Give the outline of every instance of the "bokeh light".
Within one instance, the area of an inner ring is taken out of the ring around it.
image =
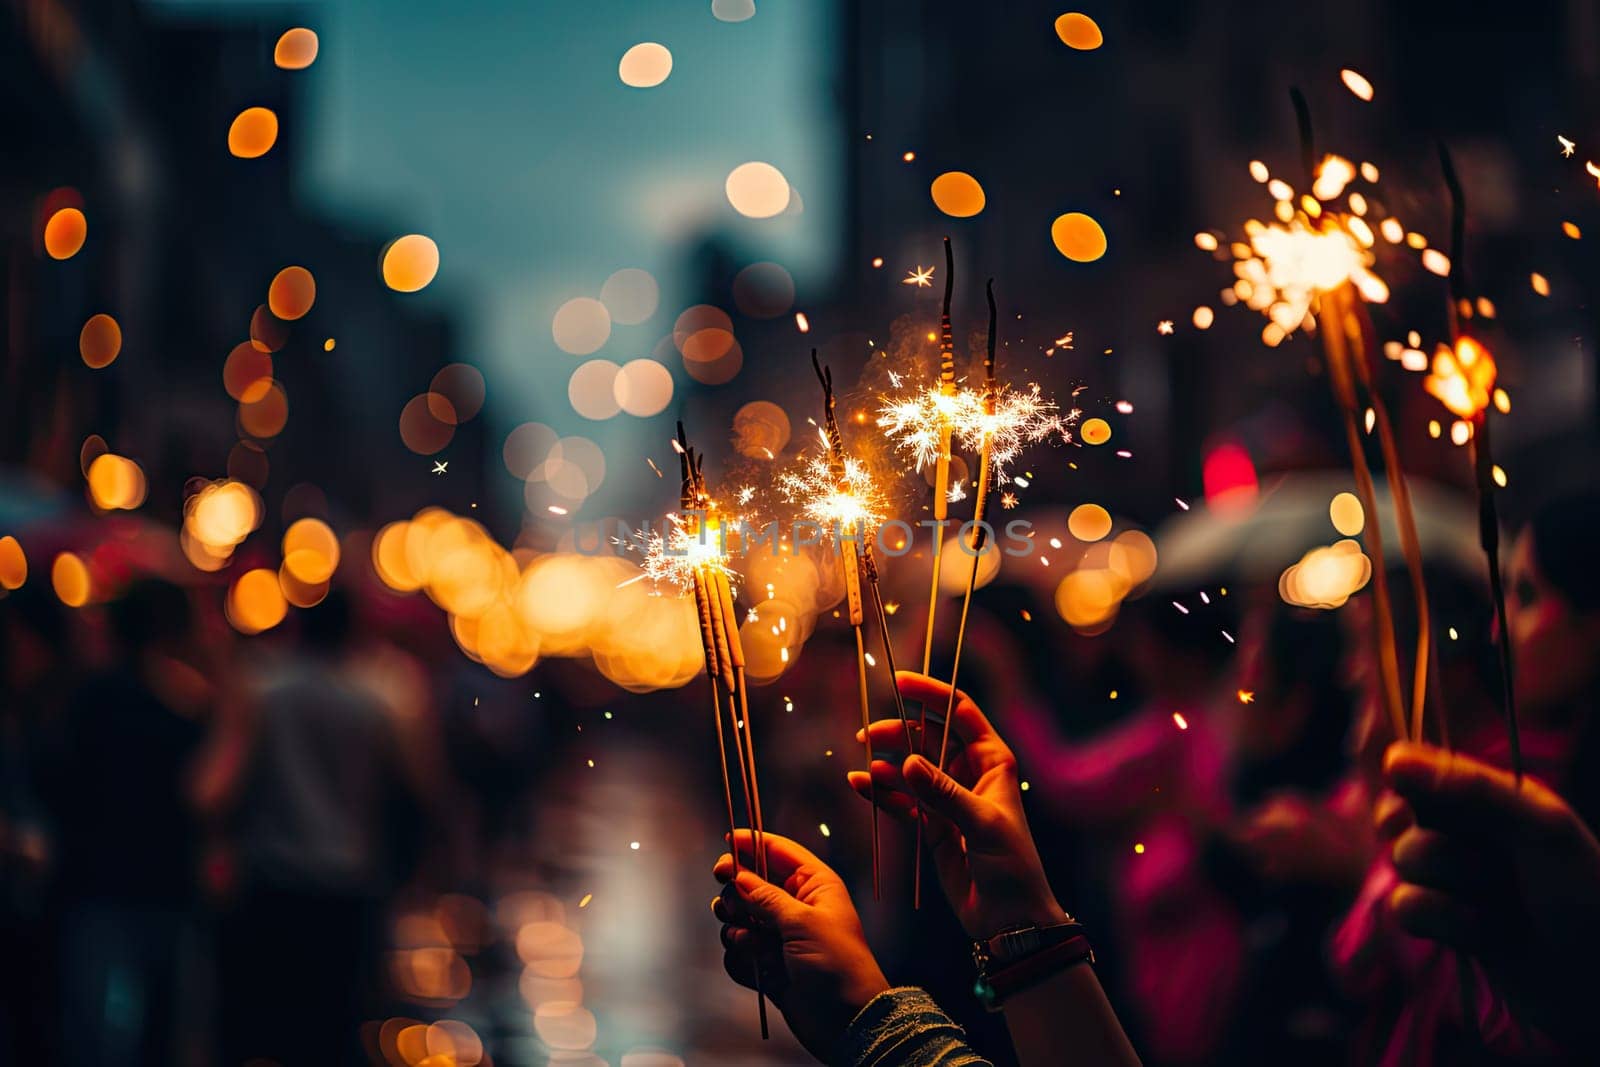
[[[90,464],[87,475],[87,482],[91,498],[95,506],[102,510],[133,510],[144,502],[146,491],[145,476],[137,463],[118,455],[108,452],[99,456]]]
[[[426,287],[434,280],[440,265],[440,256],[437,244],[429,237],[419,234],[409,234],[396,239],[385,248],[381,256],[381,271],[384,282],[390,289],[400,292],[416,292]]]
[[[256,568],[242,574],[230,589],[225,601],[225,613],[228,620],[238,631],[247,635],[260,633],[278,626],[286,618],[288,604],[283,595],[276,571],[265,568]]]
[[[933,180],[930,190],[934,205],[946,215],[959,218],[973,217],[982,212],[986,204],[986,195],[980,183],[970,174],[960,171],[951,171],[941,174]]]
[[[1108,248],[1106,234],[1097,221],[1084,213],[1073,212],[1060,215],[1051,226],[1051,238],[1058,251],[1067,258],[1076,262],[1092,262],[1102,257]]]
[[[420,455],[433,455],[447,446],[453,437],[457,420],[448,399],[438,393],[425,393],[412,397],[402,409],[399,419],[399,431],[402,441],[409,450]]]
[[[51,581],[54,592],[64,605],[75,608],[84,606],[90,600],[91,584],[88,568],[81,558],[70,552],[62,552],[56,556],[51,569]]]
[[[588,297],[578,297],[567,301],[559,307],[552,319],[552,335],[558,347],[568,353],[576,355],[589,355],[604,346],[611,333],[611,318],[603,301]]]
[[[257,307],[251,318],[250,329],[251,342],[258,350],[269,353],[278,351],[286,344],[289,336],[289,327],[274,314],[265,303]]]
[[[753,17],[756,13],[756,6],[754,0],[712,0],[712,15],[720,21],[734,23],[745,21]]]
[[[667,407],[673,397],[674,383],[670,370],[660,362],[648,357],[629,361],[621,367],[614,380],[614,399],[623,412],[638,417],[648,417],[658,414]]]
[[[758,262],[749,265],[739,271],[733,282],[733,294],[736,305],[743,314],[752,318],[764,319],[782,316],[792,308],[795,298],[795,284],[792,276],[782,265],[772,262]]]
[[[725,183],[725,192],[732,207],[741,215],[756,219],[770,218],[783,212],[790,205],[791,189],[787,180],[778,168],[767,162],[751,161],[740,165],[730,172]]]
[[[620,403],[616,397],[616,381],[621,368],[615,363],[601,358],[582,363],[571,375],[568,385],[568,398],[573,410],[585,418],[598,421],[608,419],[617,414],[620,409]]]
[[[258,399],[241,403],[238,410],[239,429],[246,435],[260,439],[272,438],[281,432],[286,423],[288,415],[288,399],[280,383],[273,381]]]
[[[1092,503],[1085,503],[1074,508],[1068,516],[1068,529],[1074,538],[1086,542],[1096,542],[1109,535],[1113,524],[1111,516],[1103,506]]]
[[[1344,537],[1351,538],[1358,536],[1363,530],[1365,522],[1364,508],[1360,500],[1354,493],[1342,492],[1334,496],[1330,504],[1330,519],[1335,529]]]
[[[636,325],[644,322],[654,315],[659,305],[659,284],[649,272],[639,268],[624,268],[613,273],[602,285],[600,298],[613,322],[623,325]]]
[[[767,401],[753,401],[742,406],[735,414],[733,422],[734,448],[742,455],[750,458],[772,460],[782,453],[791,436],[791,423],[785,411],[777,404]]]
[[[481,410],[486,394],[486,387],[483,375],[477,368],[465,363],[451,363],[436,373],[430,384],[428,397],[441,399],[445,402],[436,404],[430,400],[430,411],[436,419],[457,424],[471,421]]]
[[[1113,433],[1109,424],[1104,418],[1095,417],[1084,421],[1079,430],[1080,439],[1086,444],[1096,446],[1101,445],[1110,440]]]
[[[339,541],[331,527],[321,519],[308,517],[293,522],[285,532],[280,545],[285,568],[299,581],[312,585],[326,583],[331,579],[339,564],[341,552]]]
[[[513,477],[526,480],[543,463],[558,440],[560,435],[549,426],[534,421],[515,427],[507,436],[502,449],[502,457],[507,470]]]
[[[272,313],[280,319],[287,321],[297,320],[309,312],[315,301],[316,287],[314,277],[308,269],[300,266],[291,266],[283,269],[275,276],[269,287],[268,306]]]
[[[116,359],[120,352],[122,344],[122,334],[119,323],[109,314],[100,313],[92,316],[87,320],[80,333],[79,344],[81,357],[87,366],[97,369],[106,367]]]
[[[1060,40],[1069,47],[1078,50],[1093,50],[1100,47],[1104,40],[1101,29],[1093,19],[1084,13],[1070,12],[1061,15],[1055,21],[1055,30]]]
[[[25,552],[17,538],[11,535],[0,536],[0,587],[12,592],[25,584],[28,573],[28,566]]]
[[[656,42],[643,42],[633,46],[626,51],[619,62],[618,75],[624,84],[634,88],[651,88],[661,84],[671,75],[673,60],[670,50]]]
[[[261,157],[271,150],[278,138],[279,126],[277,115],[270,109],[258,106],[245,109],[234,119],[228,132],[228,145],[230,153],[238,158],[251,159]]]
[[[54,212],[46,222],[43,238],[44,247],[50,257],[57,260],[66,260],[77,254],[86,242],[87,224],[85,214],[76,207],[65,207]]]
[[[298,27],[286,31],[277,41],[274,51],[274,63],[278,68],[288,70],[303,70],[312,65],[318,55],[319,43],[317,34],[308,28]]]

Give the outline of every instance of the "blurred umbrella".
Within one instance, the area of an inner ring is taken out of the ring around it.
[[[1218,511],[1197,506],[1166,521],[1155,534],[1160,559],[1153,585],[1157,589],[1190,589],[1221,579],[1274,582],[1285,568],[1297,562],[1307,550],[1342,539],[1330,517],[1330,505],[1335,495],[1354,491],[1350,476],[1329,472],[1287,476],[1272,486],[1264,486],[1255,502]],[[1477,540],[1476,510],[1470,494],[1413,478],[1409,482],[1424,561],[1449,566],[1467,575],[1477,574],[1482,566]],[[1378,510],[1384,544],[1399,547],[1399,537],[1387,488],[1379,484]],[[1391,564],[1401,560],[1397,550],[1389,553]]]

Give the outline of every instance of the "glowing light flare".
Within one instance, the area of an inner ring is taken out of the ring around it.
[[[1530,275],[1530,282],[1532,290],[1538,295],[1542,297],[1548,297],[1550,294],[1550,285],[1548,279],[1540,273],[1535,272]]]
[[[274,63],[278,68],[286,70],[304,70],[313,64],[318,54],[319,42],[317,34],[308,28],[298,27],[286,31],[277,41],[274,51]]]
[[[955,436],[969,451],[978,452],[988,443],[992,484],[1003,485],[1008,481],[1007,466],[1017,458],[1026,446],[1057,438],[1064,442],[1071,442],[1071,429],[1082,413],[1075,409],[1062,413],[1055,401],[1045,397],[1037,383],[1025,389],[1014,389],[1003,385],[997,387],[991,404],[986,404],[979,393],[970,394],[977,402],[958,405],[953,413],[951,424]]]
[[[1374,89],[1370,81],[1355,70],[1348,68],[1343,68],[1340,72],[1340,78],[1347,89],[1360,100],[1370,102],[1374,96]]]
[[[420,291],[428,286],[436,277],[440,264],[440,254],[437,244],[430,238],[421,234],[407,234],[392,241],[383,251],[380,258],[381,274],[385,284],[394,291],[407,293]]]
[[[61,552],[53,561],[51,571],[52,588],[59,600],[68,607],[77,608],[88,604],[92,591],[92,585],[88,568],[81,558],[70,552]]]
[[[28,565],[26,555],[19,541],[12,535],[0,536],[0,587],[10,592],[19,589],[25,584],[28,573]]]
[[[1362,551],[1357,541],[1346,539],[1327,547],[1313,548],[1280,575],[1279,592],[1283,601],[1294,606],[1323,610],[1332,610],[1341,607],[1350,597],[1366,586],[1372,575],[1372,562]]]
[[[47,221],[43,233],[43,242],[46,253],[54,260],[68,260],[79,252],[85,243],[87,234],[87,222],[84,213],[76,207],[64,207],[54,212]]]
[[[1471,337],[1461,336],[1453,349],[1441,345],[1435,354],[1431,371],[1424,381],[1424,389],[1460,419],[1474,419],[1489,406],[1495,389],[1496,365],[1489,351]]]
[[[240,112],[231,123],[227,138],[229,152],[236,157],[246,159],[258,158],[269,152],[275,144],[278,136],[279,126],[277,115],[270,109],[263,107],[250,107]]]
[[[740,165],[730,172],[725,182],[725,193],[730,204],[736,212],[748,218],[763,219],[781,214],[790,204],[792,190],[786,178],[777,167],[763,161],[752,161]]]
[[[1067,46],[1075,50],[1085,51],[1098,49],[1104,42],[1103,32],[1093,18],[1085,14],[1077,12],[1070,12],[1061,15],[1055,21],[1054,28],[1059,39]]]
[[[1051,225],[1051,239],[1057,250],[1065,257],[1075,262],[1092,262],[1101,258],[1106,253],[1108,244],[1105,232],[1098,222],[1089,215],[1079,212],[1068,212],[1057,217]]]
[[[122,347],[122,332],[119,324],[110,314],[99,313],[90,317],[81,329],[79,339],[80,355],[84,363],[91,368],[100,369],[115,361]]]
[[[945,215],[957,218],[973,217],[981,213],[986,205],[986,195],[980,183],[971,174],[961,171],[950,171],[941,174],[932,181],[929,192],[935,205]]]
[[[836,526],[848,540],[856,537],[871,538],[887,517],[888,505],[884,493],[864,463],[852,456],[844,456],[842,478],[834,473],[825,438],[822,447],[802,458],[798,464],[780,474],[776,487],[785,499],[799,506],[805,518],[818,524],[829,537]]]
[[[633,88],[652,88],[661,84],[670,76],[673,66],[673,58],[669,49],[656,42],[642,42],[631,47],[622,55],[618,68],[618,75],[623,84]]]

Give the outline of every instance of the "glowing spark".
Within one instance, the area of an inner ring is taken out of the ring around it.
[[[891,370],[887,372],[891,387],[897,389],[901,386],[903,379],[901,375]]]
[[[579,900],[578,907],[581,909],[586,908],[593,898],[593,893],[587,893]]]
[[[1171,717],[1179,730],[1188,730],[1188,722],[1181,712],[1174,712]]]
[[[875,269],[882,268],[884,261],[882,257],[875,257],[871,262],[871,266]]]
[[[664,476],[658,466],[647,456],[647,463],[654,472],[658,478],[665,477]]]
[[[951,395],[934,385],[905,398],[885,399],[879,410],[877,424],[895,444],[897,449],[911,456],[918,472],[942,459],[941,425],[954,425],[959,418],[969,418],[982,412],[982,397],[970,390],[960,390]],[[892,378],[892,383],[898,386],[900,380]]]
[[[886,615],[893,616],[899,609],[900,605],[896,602],[886,602],[884,605],[884,610]]]
[[[548,505],[548,511],[553,514],[563,516],[567,515],[569,513],[567,508],[557,505]]]
[[[1373,99],[1374,93],[1373,87],[1369,80],[1353,69],[1345,68],[1340,71],[1341,79],[1348,90],[1359,99],[1369,102]]]
[[[432,473],[436,475],[441,475],[447,473],[448,461],[434,461]]]
[[[935,273],[935,268],[918,266],[914,271],[908,273],[907,277],[903,279],[902,284],[913,285],[924,288],[931,287],[933,274]]]
[[[1185,615],[1190,614],[1189,609],[1177,601],[1173,601],[1172,604],[1179,612]]]
[[[642,844],[638,841],[631,841],[629,844],[630,849],[636,851],[640,850]]]
[[[1145,845],[1141,842],[1139,843],[1135,843],[1134,848],[1134,853],[1142,855],[1145,851]]]
[[[1454,414],[1463,419],[1472,419],[1488,408],[1494,391],[1496,370],[1494,359],[1487,350],[1470,337],[1461,336],[1453,350],[1442,345],[1435,354],[1431,373],[1424,380],[1424,388]]]
[[[1249,704],[1253,702],[1255,695],[1253,691],[1240,689],[1235,693],[1240,704]]]
[[[796,312],[795,319],[798,330],[802,333],[808,333],[810,328],[809,321],[804,312]]]
[[[831,836],[831,832],[830,829],[826,823],[822,823],[818,825],[822,836],[827,837]]]
[[[1589,174],[1597,179],[1597,184],[1600,184],[1600,167],[1592,162],[1586,162],[1585,166],[1586,170]]]
[[[645,545],[641,576],[633,580],[648,580],[657,585],[672,585],[684,593],[694,589],[697,572],[727,575],[731,583],[737,577],[729,567],[726,546],[723,541],[726,519],[710,518],[702,525],[700,515],[668,515],[661,530],[650,530],[642,540]]]
[[[1559,134],[1557,140],[1561,147],[1563,157],[1571,157],[1575,150],[1575,144],[1576,143]]]
[[[1190,506],[1186,502],[1179,498],[1173,498],[1179,508],[1185,511],[1190,510]]]
[[[1014,493],[1007,491],[1002,494],[1001,501],[1002,507],[1007,510],[1014,509],[1018,504],[1018,499]]]
[[[1454,626],[1448,628],[1448,635],[1452,641],[1458,640],[1458,631]]]
[[[845,536],[854,537],[858,529],[870,537],[887,517],[887,502],[883,492],[864,465],[854,457],[844,457],[842,481],[833,470],[825,440],[823,444],[814,454],[802,457],[798,465],[780,474],[777,487],[783,498],[799,506],[804,517],[829,531],[837,527]]]
[[[957,503],[966,499],[966,490],[961,482],[952,483],[947,493],[946,499],[948,503]]]
[[[1157,329],[1159,334],[1166,335],[1170,335],[1174,333],[1174,322],[1171,320],[1161,320],[1158,324]]]
[[[754,497],[757,489],[752,485],[745,485],[738,490],[737,497],[737,501],[741,506],[748,505]]]
[[[975,404],[963,405],[952,420],[952,431],[965,447],[979,453],[986,440],[989,444],[992,485],[1004,485],[1008,480],[1005,468],[1018,457],[1024,447],[1058,437],[1065,443],[1071,440],[1069,427],[1078,420],[1080,413],[1075,410],[1062,413],[1055,402],[1044,396],[1036,383],[1025,390],[998,386],[992,401],[992,413],[980,397]]]
[[[1056,339],[1054,343],[1056,347],[1072,349],[1074,336],[1071,330],[1064,335]]]

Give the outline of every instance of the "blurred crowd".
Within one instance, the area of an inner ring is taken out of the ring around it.
[[[496,681],[450,653],[410,650],[360,597],[341,587],[272,636],[243,639],[227,627],[209,595],[144,576],[99,607],[68,609],[37,580],[0,600],[0,938],[0,1062],[89,1064],[585,1062],[613,997],[677,1007],[628,1024],[668,1049],[657,1062],[789,1062],[803,1055],[792,1043],[729,1037],[753,1022],[704,965],[716,947],[694,931],[696,906],[671,880],[697,878],[717,845],[713,762],[686,690],[659,697],[664,712],[619,749],[589,744],[601,702],[572,688],[530,694],[538,683]],[[1526,913],[1576,870],[1507,817],[1484,816],[1465,903],[1415,885],[1393,849],[1384,756],[1395,740],[1381,707],[1367,596],[1334,613],[1290,607],[1266,584],[1221,580],[1192,612],[1153,596],[1127,603],[1116,627],[1099,637],[1042,642],[1021,625],[1036,594],[1003,584],[987,592],[962,685],[1015,752],[1033,841],[1059,901],[1093,929],[1097,972],[1138,1053],[1150,1064],[1535,1062],[1584,1059],[1583,981],[1549,970],[1541,931],[1581,916]],[[1526,772],[1587,826],[1600,816],[1600,724],[1591,720],[1600,662],[1600,583],[1589,557],[1600,497],[1556,500],[1520,531],[1508,556],[1508,607]],[[870,867],[866,812],[842,781],[861,753],[849,740],[854,664],[843,642],[820,632],[781,687],[787,710],[762,722],[767,824],[816,848],[862,899]],[[1435,565],[1427,583],[1437,631],[1427,739],[1490,767],[1509,767],[1491,608],[1479,576]],[[885,895],[862,919],[888,971],[925,988],[993,1063],[1014,1059],[1005,1029],[973,999],[969,942],[927,875],[921,910],[910,909],[911,834],[884,833]],[[612,940],[613,973],[583,1005],[577,895],[603,819],[650,826],[661,877],[645,885],[623,870],[630,912],[689,933],[665,948]],[[515,989],[534,1041],[508,1041],[495,1004],[477,1003],[475,1027],[440,1021],[497,975]],[[692,737],[680,768],[660,758],[661,738]],[[541,706],[566,701],[574,705],[554,740]],[[623,783],[590,774],[596,758],[625,767]],[[1416,614],[1395,582],[1403,630]]]

